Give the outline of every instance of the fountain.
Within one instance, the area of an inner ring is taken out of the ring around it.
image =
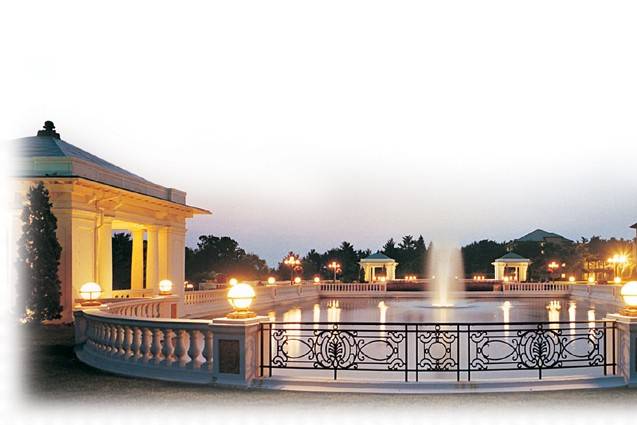
[[[437,308],[447,308],[465,306],[458,298],[459,294],[462,294],[464,272],[461,252],[457,245],[447,242],[436,242],[431,244],[427,256],[427,276],[431,277],[429,281],[432,287],[433,293],[431,306]]]

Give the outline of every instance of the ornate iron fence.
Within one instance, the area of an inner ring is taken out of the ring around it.
[[[297,322],[267,322],[261,324],[261,376],[272,376],[273,370],[286,369],[330,370],[336,380],[340,371],[358,371],[400,373],[406,382],[427,377],[453,376],[458,381],[471,381],[472,377],[503,371],[519,374],[533,372],[540,380],[549,371],[565,369],[584,368],[591,369],[600,375],[616,374],[615,347],[616,322],[603,320],[597,321],[555,322],[467,323],[443,323]]]

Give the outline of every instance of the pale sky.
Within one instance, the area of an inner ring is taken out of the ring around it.
[[[347,239],[358,248],[378,249],[389,237],[422,233],[426,240],[445,238],[464,243],[478,239],[511,240],[539,227],[573,239],[590,235],[634,237],[630,226],[637,218],[637,2],[531,1],[302,2],[297,1],[104,2],[101,8],[87,2],[4,2],[0,8],[0,36],[3,54],[0,109],[3,139],[34,135],[47,118],[54,121],[63,139],[149,180],[188,192],[188,203],[214,211],[214,215],[189,221],[188,243],[192,245],[200,234],[228,235],[238,240],[241,246],[266,258],[271,265],[289,251],[325,250]]]

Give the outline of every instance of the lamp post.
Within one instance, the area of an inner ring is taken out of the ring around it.
[[[340,264],[335,261],[333,261],[328,264],[328,268],[329,268],[333,270],[333,280],[334,284],[336,282],[336,278],[337,272],[340,268],[341,267]]]
[[[626,255],[621,255],[615,254],[615,255],[607,260],[609,263],[613,264],[614,268],[614,279],[616,282],[618,277],[620,278],[619,280],[621,283],[621,277],[618,273],[619,266],[621,265],[622,269],[622,273],[620,274],[623,274],[623,270],[625,265],[628,261],[628,259]]]
[[[552,261],[546,266],[548,267],[551,278],[552,281],[553,279],[553,274],[555,271],[555,270],[559,269],[560,265],[560,264],[554,261]]]
[[[291,274],[290,277],[290,284],[292,285],[294,282],[294,272],[295,268],[299,266],[301,263],[300,259],[296,256],[291,253],[290,253],[288,257],[284,260],[284,264],[290,267]]]

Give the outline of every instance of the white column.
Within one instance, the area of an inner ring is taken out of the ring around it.
[[[158,254],[159,280],[168,279],[172,281],[168,275],[168,234],[168,228],[164,226],[158,226]]]
[[[495,280],[502,280],[504,277],[505,267],[506,263],[495,262],[493,263],[494,267],[495,277],[494,275]]]
[[[172,293],[178,297],[177,310],[175,313],[176,317],[181,317],[183,309],[185,273],[185,227],[172,226],[163,229],[164,235],[164,256],[160,258],[160,269],[166,274],[161,278],[169,279],[173,284]]]
[[[158,293],[159,274],[158,251],[158,230],[156,226],[147,226],[147,241],[146,264],[146,289],[153,289],[153,296]]]
[[[96,257],[97,271],[97,281],[102,289],[102,298],[108,298],[112,297],[112,286],[113,282],[112,265],[112,224],[113,218],[109,216],[103,216],[100,224],[98,221],[97,234],[97,253]]]
[[[93,212],[89,212],[78,210],[73,210],[71,220],[71,242],[70,250],[72,289],[72,298],[75,300],[80,298],[79,290],[84,283],[98,280],[96,258],[96,214]]]
[[[143,290],[143,276],[144,272],[143,265],[144,262],[143,257],[143,241],[144,231],[141,229],[136,229],[131,231],[132,237],[132,247],[131,270],[131,289],[133,296],[137,296],[137,291]]]
[[[522,282],[526,282],[527,280],[528,263],[520,267],[520,281]]]

